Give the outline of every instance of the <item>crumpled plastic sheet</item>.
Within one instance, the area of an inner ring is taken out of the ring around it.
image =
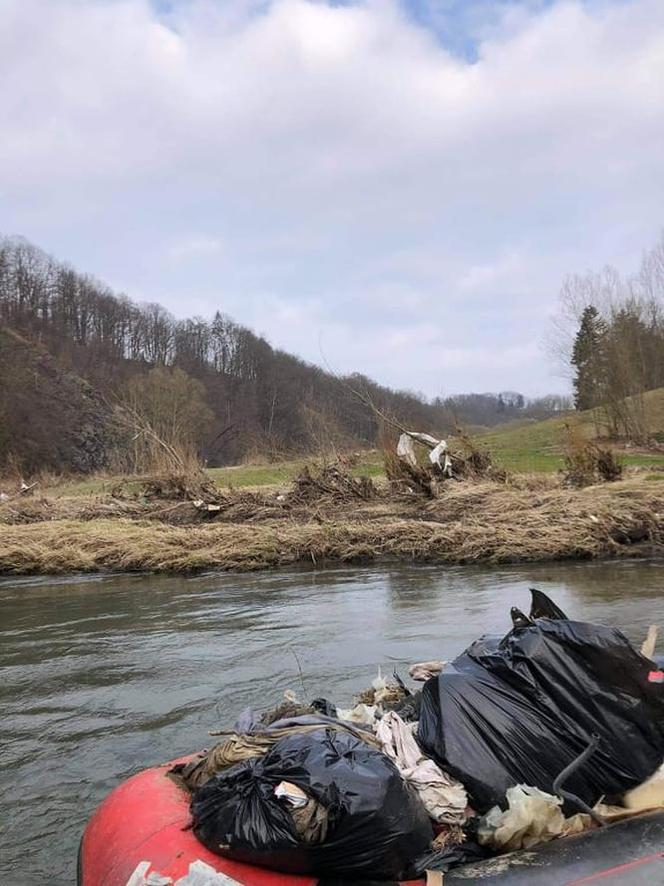
[[[635,811],[655,808],[664,806],[664,764],[661,765],[651,777],[632,790],[626,793],[623,799],[623,805],[627,808]]]
[[[430,817],[438,823],[457,824],[465,821],[465,811],[468,805],[467,793],[461,783],[440,769],[433,760],[424,757],[408,725],[394,712],[387,712],[376,726],[376,734],[381,743],[383,751],[395,764],[405,781],[411,784],[418,794]]]
[[[444,440],[439,440],[425,433],[410,431],[401,434],[397,444],[397,455],[413,467],[417,467],[417,459],[414,447],[414,440],[430,447],[428,456],[430,463],[439,467],[445,476],[452,476],[452,463],[448,451],[448,443]]]
[[[504,852],[530,848],[536,845],[550,841],[558,837],[580,832],[590,827],[592,823],[591,815],[579,813],[565,819],[561,809],[562,800],[535,787],[524,785],[517,785],[510,788],[506,793],[508,809],[504,811],[498,806],[494,806],[482,819],[478,828],[478,842],[482,845]]]
[[[376,719],[378,710],[377,706],[360,703],[353,708],[349,709],[338,709],[340,719],[346,722],[369,726],[373,726]]]

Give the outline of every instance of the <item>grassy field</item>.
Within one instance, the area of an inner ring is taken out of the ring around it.
[[[590,438],[594,438],[596,434],[592,413],[588,412],[564,418],[554,418],[538,422],[527,423],[521,422],[500,426],[477,437],[478,442],[488,447],[497,463],[509,470],[517,472],[553,472],[563,467],[567,435],[566,424],[571,423],[578,427]],[[664,435],[664,388],[646,393],[644,398],[648,424],[652,435]],[[632,452],[620,452],[624,465],[660,468],[664,467],[664,453]]]
[[[496,463],[512,472],[523,473],[555,472],[563,467],[566,441],[565,419],[550,419],[528,425],[508,426],[477,436],[476,441],[489,449]],[[659,468],[664,467],[664,453],[628,452],[621,452],[620,456],[625,465]],[[586,423],[587,436],[592,436],[591,427]]]
[[[489,449],[496,464],[514,473],[554,473],[563,467],[565,439],[564,421],[555,419],[526,426],[508,427],[477,436],[474,440]],[[315,458],[303,458],[268,464],[254,464],[208,469],[209,473],[219,487],[233,489],[272,487],[285,487],[301,472],[305,465],[315,462]],[[50,486],[48,493],[56,497],[85,496],[108,494],[118,487],[118,478],[97,476],[79,481],[73,480]],[[627,466],[651,467],[653,471],[652,479],[664,479],[664,473],[660,476],[656,471],[664,470],[664,454],[634,453],[621,453],[621,458]],[[382,458],[378,452],[370,451],[363,454],[359,463],[349,470],[352,475],[376,478],[384,477]],[[120,483],[124,495],[139,490],[140,485],[128,479]]]

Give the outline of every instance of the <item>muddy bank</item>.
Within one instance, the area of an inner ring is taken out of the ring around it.
[[[579,558],[591,559],[628,556],[664,550],[664,483],[636,476],[623,481],[578,490],[559,487],[554,479],[522,481],[517,485],[492,482],[449,483],[442,494],[432,501],[392,493],[386,488],[343,495],[333,490],[308,496],[298,489],[290,492],[232,492],[220,495],[215,512],[202,511],[191,502],[124,500],[108,496],[72,499],[41,498],[7,503],[0,508],[0,574],[12,574],[117,571],[190,572],[206,570],[253,570],[306,562],[318,565],[391,559],[449,564],[533,562]]]

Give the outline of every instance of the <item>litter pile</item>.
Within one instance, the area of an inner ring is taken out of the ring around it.
[[[452,662],[428,661],[411,666],[410,675],[424,687],[409,689],[396,673],[388,681],[380,675],[350,709],[341,709],[322,697],[303,705],[290,692],[276,709],[259,716],[247,710],[216,746],[172,770],[192,792],[191,809],[195,835],[209,850],[232,859],[288,873],[338,878],[338,882],[391,880],[421,876],[578,833],[664,803],[664,778],[652,779],[664,759],[664,690],[657,667],[616,629],[570,620],[547,596],[534,590],[530,615],[511,609],[513,628],[503,638],[481,637]],[[653,656],[652,634],[644,651]]]

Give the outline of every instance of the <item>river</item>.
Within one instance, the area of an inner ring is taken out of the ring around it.
[[[209,744],[208,730],[231,723],[244,706],[272,706],[287,688],[307,697],[323,696],[345,704],[382,669],[406,672],[408,662],[454,656],[480,634],[508,631],[510,605],[529,608],[528,586],[536,585],[549,593],[570,616],[619,626],[639,644],[651,622],[664,623],[664,562],[552,564],[490,569],[408,566],[201,576],[193,578],[144,576],[0,579],[0,882],[9,886],[71,886],[75,881],[76,847],[88,816],[108,791],[133,772]]]

